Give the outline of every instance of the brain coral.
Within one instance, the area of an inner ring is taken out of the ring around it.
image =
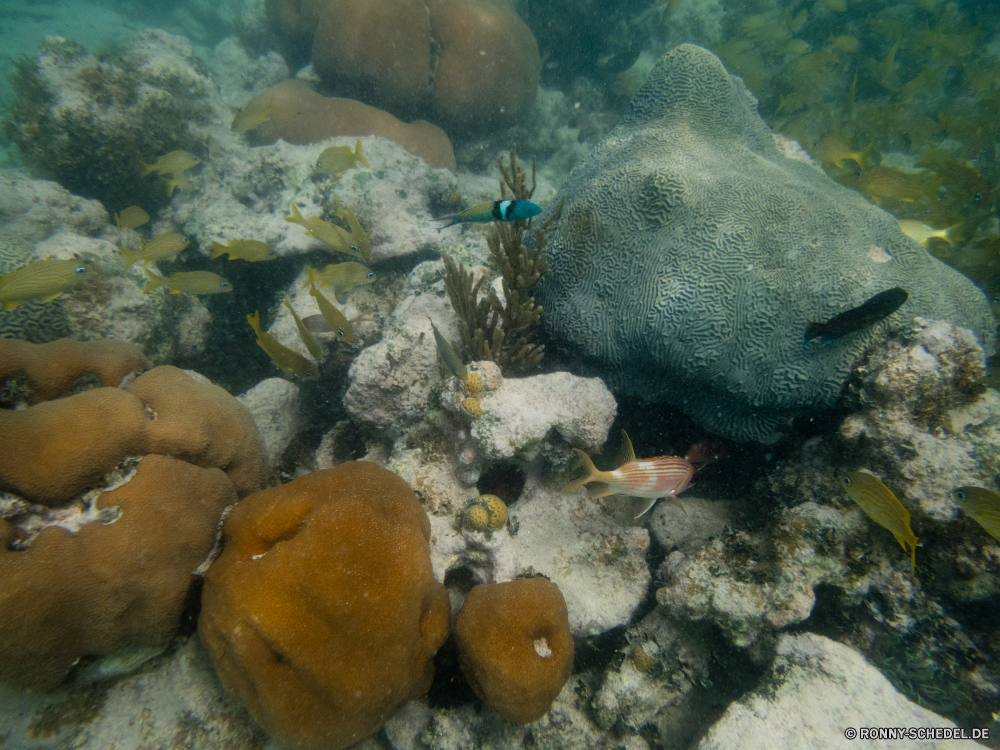
[[[529,110],[534,101],[541,69],[538,47],[530,30],[505,0],[268,0],[269,14],[283,34],[288,48],[299,47],[312,36],[312,60],[316,73],[339,92],[365,101],[408,120],[425,111],[439,125],[455,131],[475,131],[514,124]]]
[[[713,431],[737,439],[766,439],[783,419],[834,405],[854,360],[885,330],[917,315],[945,320],[975,331],[986,349],[992,348],[995,324],[982,292],[903,234],[894,218],[806,164],[781,156],[749,90],[710,51],[684,44],[664,56],[634,99],[620,125],[575,169],[561,191],[566,200],[562,219],[546,247],[550,267],[537,292],[548,331],[581,354],[603,364],[617,390],[676,405]],[[832,341],[803,342],[807,321],[824,321],[896,285],[909,291],[909,302],[885,321]]]
[[[135,346],[112,341],[78,342],[63,340],[41,345],[0,339],[0,490],[0,497],[0,681],[35,688],[54,688],[82,656],[111,653],[128,645],[165,643],[176,632],[193,573],[211,550],[222,509],[259,486],[263,454],[250,413],[222,388],[197,381],[173,367],[155,368],[119,388],[122,378],[149,365]]]
[[[478,585],[471,589],[456,622],[455,637],[462,669],[474,691],[495,713],[513,722],[526,723],[537,721],[547,712],[572,672],[574,649],[565,602],[557,586],[543,576],[497,584]]]
[[[396,475],[369,462],[348,462],[251,495],[236,506],[224,524],[224,551],[207,572],[198,631],[228,692],[242,701],[259,724],[276,739],[295,748],[333,750],[345,747],[378,730],[402,702],[425,694],[433,677],[433,656],[448,634],[449,603],[444,587],[433,578],[429,553],[430,522],[409,486]]]

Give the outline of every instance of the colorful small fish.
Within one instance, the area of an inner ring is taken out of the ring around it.
[[[317,239],[337,251],[360,258],[365,259],[359,247],[352,246],[351,235],[341,227],[316,217],[304,218],[298,210],[293,202],[291,208],[292,217],[283,217],[285,221],[299,224],[307,230],[306,235]]]
[[[161,175],[171,174],[176,175],[194,167],[201,163],[201,159],[183,150],[175,150],[159,157],[155,163],[151,165],[140,161],[142,169],[141,176],[145,177],[149,174],[155,172]]]
[[[971,486],[963,486],[955,490],[956,498],[966,514],[975,520],[988,533],[1000,541],[1000,493],[983,488]]]
[[[340,339],[348,343],[353,342],[353,329],[351,324],[339,309],[338,309],[313,285],[310,290],[310,293],[316,300],[319,310],[330,329],[337,334]]]
[[[349,168],[356,168],[358,161],[365,167],[370,168],[370,165],[362,153],[362,142],[358,138],[353,153],[348,146],[332,146],[324,150],[317,159],[317,172],[329,174],[336,179],[343,175]]]
[[[116,224],[119,229],[134,229],[147,223],[150,218],[147,212],[140,207],[136,206],[130,206],[119,213],[115,212],[114,217]]]
[[[271,260],[277,257],[277,252],[266,243],[258,240],[246,239],[231,240],[227,246],[222,245],[214,241],[210,242],[213,250],[209,257],[213,259],[228,253],[228,260],[243,260],[253,262]]]
[[[498,221],[507,221],[526,220],[541,213],[542,209],[538,205],[524,200],[507,199],[478,205],[456,214],[435,219],[435,221],[447,222],[439,228],[443,229],[460,223],[488,223]]]
[[[31,300],[50,301],[79,283],[94,270],[91,265],[78,259],[61,260],[49,258],[28,263],[0,276],[0,304],[3,310],[12,310],[22,303]]]
[[[285,299],[284,304],[290,312],[294,320],[301,339],[309,352],[317,360],[321,358],[321,349],[317,340],[313,334],[305,325],[289,302]]]
[[[899,309],[908,300],[908,293],[900,287],[895,287],[875,295],[860,306],[850,309],[835,316],[825,323],[808,322],[805,331],[806,342],[818,337],[828,340],[836,339],[881,321]]]
[[[949,244],[952,244],[951,233],[957,229],[958,225],[945,229],[936,229],[920,221],[904,219],[898,221],[901,231],[913,240],[926,247],[931,238],[938,238],[943,240]]]
[[[256,343],[270,357],[273,364],[291,374],[315,379],[319,378],[318,366],[300,354],[282,345],[273,336],[261,330],[258,310],[252,315],[246,316],[257,337]]]
[[[254,129],[270,119],[275,110],[273,94],[266,99],[262,95],[254,98],[242,109],[237,114],[232,121],[231,128],[241,133]]]
[[[354,261],[327,265],[321,272],[307,265],[305,268],[308,274],[308,280],[303,285],[303,289],[320,281],[320,287],[334,287],[334,291],[337,296],[345,293],[356,286],[372,283],[375,279],[375,273],[365,266]]]
[[[359,253],[361,258],[366,261],[370,260],[370,242],[368,236],[360,224],[353,211],[348,207],[339,205],[339,200],[336,195],[334,197],[338,202],[337,216],[347,221],[350,231],[347,236],[350,250],[350,254]]]
[[[868,165],[868,156],[873,144],[871,143],[859,151],[853,151],[849,143],[839,135],[831,133],[824,136],[819,140],[812,151],[812,155],[821,161],[826,163],[833,162],[837,168],[843,168],[845,160],[849,159],[854,161],[863,168]]]
[[[851,498],[871,519],[891,532],[906,552],[908,543],[911,548],[911,574],[915,573],[915,551],[918,539],[910,528],[910,514],[889,489],[874,475],[864,472],[850,472],[842,477],[842,483],[846,492]]]
[[[443,335],[438,330],[432,320],[430,320],[438,351],[442,359],[448,368],[464,385],[468,386],[470,381],[470,374],[462,362],[456,351]]]
[[[159,276],[144,266],[144,272],[147,279],[142,291],[148,293],[160,287],[165,287],[173,294],[185,293],[199,295],[233,292],[233,286],[229,281],[216,274],[204,271],[176,272],[167,277]]]
[[[146,264],[154,263],[175,256],[189,245],[188,237],[175,232],[166,232],[143,244],[139,252],[135,253],[124,247],[117,248],[125,255],[127,262],[126,269],[130,268],[134,263],[139,262]]]
[[[665,456],[643,459],[636,459],[631,443],[626,433],[622,430],[623,443],[618,456],[618,467],[610,471],[598,471],[588,455],[581,450],[574,449],[581,459],[587,474],[583,477],[570,483],[562,491],[564,495],[586,484],[594,483],[586,491],[587,497],[597,498],[615,494],[650,499],[634,517],[639,518],[651,509],[660,497],[669,497],[673,503],[683,510],[683,506],[676,496],[688,488],[696,472],[695,467],[684,459],[676,456]]]

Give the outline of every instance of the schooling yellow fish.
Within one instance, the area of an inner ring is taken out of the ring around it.
[[[118,213],[113,214],[115,221],[119,229],[134,229],[147,223],[150,218],[147,212],[138,206],[131,206]]]
[[[891,532],[904,550],[910,545],[911,551],[911,574],[915,573],[915,551],[918,539],[910,528],[910,514],[895,496],[877,477],[865,472],[850,472],[842,477],[842,484],[847,493],[871,519]]]
[[[934,238],[938,238],[952,245],[951,233],[957,229],[958,225],[945,229],[936,229],[922,222],[914,220],[905,219],[903,220],[898,220],[899,225],[904,234],[926,247],[930,239]]]
[[[126,269],[130,268],[134,263],[139,262],[146,264],[154,263],[175,256],[189,245],[188,238],[175,232],[166,232],[143,244],[139,252],[135,253],[124,247],[117,248],[125,255],[127,262]]]
[[[330,329],[342,340],[348,343],[353,342],[353,329],[350,323],[340,310],[338,310],[314,285],[311,286],[310,293],[316,300],[319,310]]]
[[[259,319],[259,310],[252,315],[246,315],[247,319],[256,334],[258,346],[270,357],[273,364],[291,374],[306,377],[319,378],[318,366],[303,356],[281,344],[268,333],[261,330]]]
[[[292,217],[283,217],[285,221],[299,224],[307,230],[306,235],[320,240],[335,250],[363,259],[360,248],[352,247],[350,234],[341,227],[316,217],[304,218],[293,202],[291,208]]]
[[[30,300],[51,301],[67,290],[78,284],[93,273],[93,268],[87,263],[77,259],[59,260],[49,258],[28,263],[0,276],[0,304],[3,310],[12,310],[22,303]]]
[[[618,456],[618,467],[610,471],[598,471],[588,455],[581,450],[575,449],[588,473],[583,477],[570,483],[562,491],[564,495],[586,484],[594,483],[586,491],[587,497],[602,497],[615,494],[650,499],[634,517],[638,518],[648,512],[660,497],[669,497],[673,503],[683,510],[683,506],[676,496],[689,487],[696,471],[694,466],[684,459],[676,456],[665,456],[643,459],[636,459],[631,443],[626,433],[622,430],[623,443]]]
[[[367,262],[370,258],[370,242],[368,237],[364,230],[361,226],[354,213],[350,208],[340,205],[339,198],[335,195],[334,197],[337,201],[338,207],[336,213],[338,217],[346,220],[351,231],[348,235],[349,247],[352,255],[355,251]]]
[[[964,486],[956,489],[955,494],[958,501],[967,515],[974,519],[980,525],[993,537],[1000,540],[1000,494],[988,489],[971,486]]]
[[[201,163],[201,159],[183,150],[176,150],[159,157],[155,163],[151,165],[140,161],[143,177],[155,172],[161,175],[170,174],[174,175],[179,174]]]
[[[886,197],[909,203],[921,200],[934,201],[936,186],[926,178],[921,175],[909,173],[887,166],[877,166],[865,170],[861,176],[859,183],[862,192],[876,203]]]
[[[863,168],[868,165],[868,155],[874,143],[870,143],[858,152],[851,149],[850,143],[837,134],[830,133],[822,137],[817,143],[812,152],[816,158],[825,163],[832,162],[839,168],[843,168],[845,160],[851,159]]]
[[[307,265],[308,279],[303,285],[304,288],[320,281],[320,287],[334,287],[335,295],[340,295],[345,293],[356,286],[372,283],[375,279],[375,274],[365,266],[354,261],[327,265],[322,271],[318,271]]]
[[[168,277],[159,276],[144,267],[144,272],[147,279],[142,291],[148,293],[160,287],[165,287],[173,294],[185,293],[197,295],[202,295],[232,292],[233,288],[231,283],[219,275],[207,271],[177,272],[172,274]]]
[[[242,133],[254,129],[270,119],[275,110],[274,105],[274,98],[272,94],[266,101],[262,96],[254,97],[234,118],[230,127]]]
[[[371,168],[363,154],[361,140],[357,139],[353,153],[348,146],[333,146],[326,149],[320,154],[317,160],[317,172],[325,173],[337,178],[343,175],[349,168],[356,168],[358,161],[366,168]]]
[[[313,334],[305,325],[289,302],[285,299],[284,303],[290,312],[294,320],[301,339],[311,355],[317,359],[321,359],[321,349],[317,340]]]
[[[228,253],[228,260],[243,260],[253,262],[271,260],[277,257],[277,252],[266,243],[258,240],[244,239],[240,240],[231,240],[227,246],[221,244],[214,241],[210,241],[213,250],[209,257],[213,259]]]

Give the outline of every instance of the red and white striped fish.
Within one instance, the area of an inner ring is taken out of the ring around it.
[[[596,468],[588,455],[581,450],[575,449],[588,473],[583,477],[568,484],[562,491],[564,495],[586,484],[591,484],[586,491],[587,497],[595,498],[616,494],[649,499],[649,503],[634,517],[637,518],[648,512],[659,498],[666,497],[683,510],[683,506],[675,496],[688,488],[696,472],[695,467],[688,461],[678,456],[665,456],[643,459],[636,459],[631,443],[626,433],[622,430],[623,444],[618,457],[618,468],[610,471],[601,471]]]

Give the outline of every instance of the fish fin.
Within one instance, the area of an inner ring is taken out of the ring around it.
[[[213,251],[210,255],[210,259],[213,259],[219,257],[224,254],[228,253],[228,248],[214,241],[210,241]]]
[[[590,457],[584,451],[573,448],[580,458],[586,472],[585,476],[566,485],[562,490],[562,494],[567,494],[592,481],[597,481],[602,473],[598,471]],[[607,494],[613,494],[609,492]]]
[[[461,222],[456,218],[460,214],[454,214],[446,216],[432,219],[433,221],[444,222],[448,222],[438,227],[439,231],[449,227]]]
[[[164,285],[163,282],[163,278],[151,272],[148,268],[144,266],[143,271],[147,278],[146,282],[142,289],[143,293],[148,293],[151,291]]]
[[[156,169],[156,165],[145,164],[147,163],[141,161],[139,162],[141,169],[141,176],[144,177],[148,175]]]
[[[335,285],[334,288],[335,296],[339,299],[343,295],[345,295],[347,291],[349,291],[350,287],[339,285]]]
[[[855,160],[862,169],[866,169],[870,165],[869,155],[874,145],[874,141],[872,141],[858,152],[857,152]]]
[[[807,342],[822,335],[822,330],[823,324],[811,321],[807,323],[805,330],[805,341]]]
[[[260,333],[259,316],[259,310],[255,310],[255,312],[252,316],[247,313],[246,317],[247,320],[255,332],[258,334]]]
[[[21,304],[21,301],[5,301],[2,306],[2,309],[6,311],[13,310]]]
[[[595,480],[591,482],[589,487],[585,488],[586,497],[591,498],[597,498],[604,497],[615,494],[616,490],[611,485],[606,482]]]
[[[123,253],[127,261],[126,270],[128,270],[132,265],[140,260],[139,255],[136,253],[131,252],[128,248],[122,247],[117,248]]]
[[[301,214],[298,210],[294,203],[295,202],[290,203],[291,217],[283,217],[285,221],[302,224],[304,220]]]
[[[363,154],[361,139],[357,139],[354,154],[355,159],[364,165],[366,168],[370,168],[370,165],[367,160]]]
[[[915,551],[917,546],[918,538],[914,537],[913,541],[911,543],[911,575],[915,575]]]
[[[683,511],[686,516],[687,512],[681,501],[676,495],[672,495],[670,498],[672,504],[679,508]]]
[[[49,302],[55,300],[62,292],[57,292],[57,293],[44,297],[37,298],[40,302]]]
[[[616,456],[615,465],[616,469],[633,462],[636,460],[632,444],[625,430],[623,428],[622,435],[623,441]]]
[[[650,510],[655,504],[658,498],[652,498],[649,502],[639,513],[634,516],[635,520],[642,516]]]
[[[180,294],[181,292],[181,290],[177,289],[173,289],[169,290],[170,295],[171,294]]]

